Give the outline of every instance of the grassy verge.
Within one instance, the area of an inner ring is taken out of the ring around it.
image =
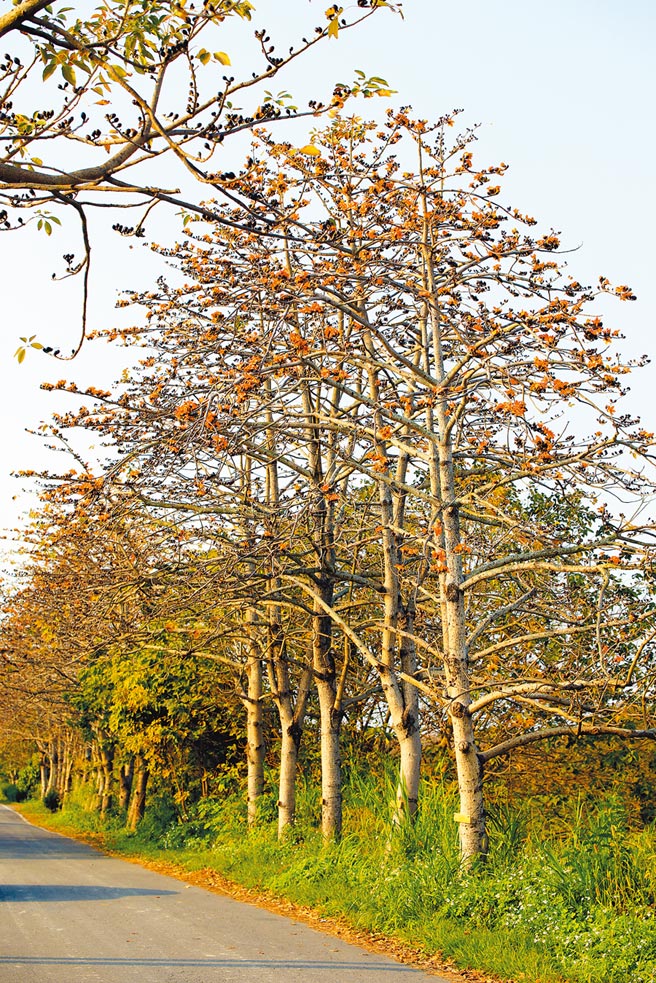
[[[459,869],[453,832],[453,803],[442,789],[426,789],[421,818],[411,830],[391,832],[380,804],[386,797],[371,783],[351,784],[346,821],[347,834],[339,844],[325,847],[309,818],[314,807],[310,802],[292,838],[278,844],[272,824],[266,822],[255,832],[245,833],[240,800],[227,797],[221,802],[201,801],[186,824],[173,820],[164,803],[155,803],[137,835],[125,833],[118,816],[103,824],[78,801],[54,816],[33,802],[20,807],[25,814],[63,832],[97,837],[112,852],[153,861],[175,863],[187,870],[214,870],[231,881],[314,910],[327,917],[345,919],[353,927],[403,941],[431,956],[438,953],[453,964],[528,983],[653,983],[656,979],[656,919],[653,905],[656,892],[656,837],[652,831],[629,832],[620,808],[610,803],[586,815],[579,811],[569,827],[548,831],[516,811],[498,810],[493,823],[493,851],[487,866],[465,876]]]

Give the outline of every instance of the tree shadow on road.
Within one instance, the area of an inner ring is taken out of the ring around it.
[[[163,890],[121,887],[112,887],[88,885],[68,885],[46,884],[31,885],[17,884],[1,884],[0,889],[0,902],[61,902],[102,901],[137,896],[142,897],[147,896],[157,898],[168,895],[174,895],[181,892],[173,890]]]

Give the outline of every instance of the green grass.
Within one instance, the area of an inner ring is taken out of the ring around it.
[[[346,917],[353,926],[399,938],[432,954],[441,953],[461,965],[520,981],[587,983],[656,983],[656,835],[653,830],[629,831],[622,808],[614,802],[576,811],[569,824],[550,825],[528,810],[499,806],[491,815],[491,853],[488,863],[467,874],[459,868],[452,793],[443,787],[427,785],[423,791],[421,813],[413,828],[395,830],[389,822],[390,788],[386,781],[352,776],[346,789],[345,835],[339,844],[324,846],[316,827],[317,802],[314,790],[301,791],[298,825],[284,843],[276,842],[272,801],[264,802],[262,824],[256,832],[245,832],[242,796],[198,802],[186,824],[178,823],[164,797],[154,801],[137,835],[124,832],[119,816],[102,823],[78,798],[51,819],[60,829],[102,833],[108,849],[178,863],[192,870],[208,866],[241,885],[265,890],[328,915]],[[29,812],[37,816],[42,807],[30,803]]]

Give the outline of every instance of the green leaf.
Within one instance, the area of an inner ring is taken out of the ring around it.
[[[238,14],[242,19],[251,20],[251,12],[254,8],[252,4],[247,0],[241,0],[241,2],[236,3],[233,8],[234,12]]]
[[[197,55],[198,60],[204,65],[208,64],[211,58],[210,52],[205,49],[200,50]]]
[[[46,64],[43,70],[42,77],[44,81],[48,79],[56,71],[57,67],[57,61],[53,59]]]
[[[76,78],[74,69],[70,64],[62,65],[62,74],[64,78],[67,82],[73,86],[77,85],[76,84]]]

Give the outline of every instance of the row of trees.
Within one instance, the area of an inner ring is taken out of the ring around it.
[[[394,821],[410,821],[417,810],[423,736],[448,740],[458,781],[460,844],[466,862],[486,850],[484,774],[486,763],[523,746],[562,736],[653,738],[652,525],[644,510],[650,496],[653,436],[621,409],[625,378],[634,366],[618,355],[617,337],[598,314],[603,294],[633,300],[629,286],[582,286],[559,263],[557,234],[531,235],[534,220],[498,202],[505,166],[475,167],[469,135],[447,142],[452,117],[430,126],[401,110],[381,126],[338,115],[300,151],[259,129],[244,169],[232,179],[236,204],[214,203],[219,222],[189,221],[186,240],[165,254],[182,276],[125,302],[145,306],[145,324],[121,337],[146,349],[140,368],[114,393],[85,389],[85,406],[57,419],[52,432],[70,450],[76,427],[98,432],[114,449],[105,475],[94,474],[82,461],[48,491],[52,513],[38,528],[33,574],[8,607],[4,651],[10,674],[23,689],[26,669],[59,681],[101,754],[164,762],[174,779],[175,729],[187,757],[210,734],[230,734],[243,722],[248,768],[249,819],[256,822],[264,781],[266,707],[276,707],[280,745],[278,818],[281,835],[294,821],[298,755],[308,712],[319,718],[323,834],[330,840],[341,831],[340,739],[345,719],[356,732],[389,726],[397,745],[399,775]]]

